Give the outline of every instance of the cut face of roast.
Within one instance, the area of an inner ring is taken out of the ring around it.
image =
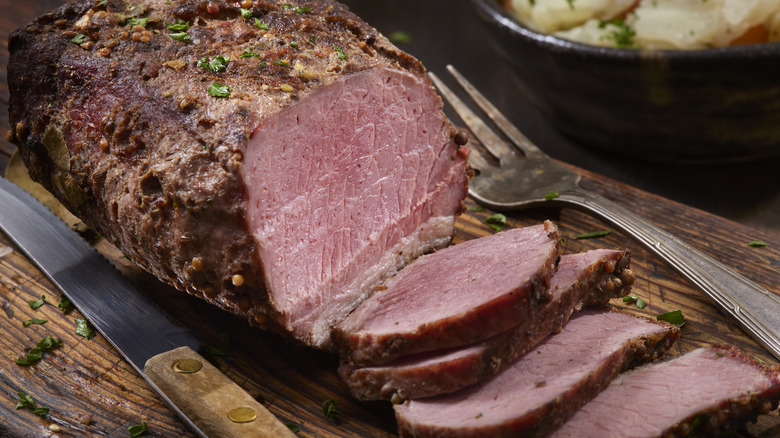
[[[597,437],[718,436],[718,431],[731,423],[741,424],[759,414],[767,413],[776,408],[780,399],[780,379],[777,368],[764,367],[754,358],[730,348],[709,347],[698,349],[667,362],[651,364],[619,376],[612,384],[577,413],[552,436],[557,438],[570,437]]]
[[[679,331],[677,327],[615,311],[597,312],[585,311],[574,316],[558,334],[552,336],[491,378],[452,394],[410,401],[394,407],[402,436],[409,437],[505,437],[542,436],[544,432],[556,427],[607,385],[617,373],[632,363],[650,360],[665,352],[677,338]],[[619,410],[607,414],[613,417]]]
[[[549,279],[555,271],[559,254],[560,238],[555,224],[547,222],[536,226],[504,231],[487,237],[471,240],[438,251],[420,258],[386,282],[383,289],[374,294],[345,319],[335,332],[344,362],[354,364],[369,364],[386,363],[406,354],[464,345],[488,338],[512,327],[535,314],[540,304],[550,300]]]
[[[491,376],[562,327],[573,313],[588,305],[603,305],[608,299],[624,296],[629,292],[634,281],[634,276],[629,267],[630,255],[625,251],[602,249],[562,256],[556,272],[550,280],[551,301],[543,305],[533,317],[504,332],[478,343],[448,350],[438,350],[406,356],[388,364],[361,367],[343,364],[339,367],[339,373],[355,397],[362,400],[386,399],[396,401],[426,397],[455,391]]]
[[[374,286],[415,257],[448,243],[453,230],[453,213],[465,195],[464,165],[452,166],[453,160],[464,161],[451,139],[451,129],[440,110],[440,101],[430,86],[411,74],[395,70],[377,68],[342,77],[329,86],[318,89],[302,101],[266,119],[255,131],[249,143],[243,174],[249,191],[248,219],[250,231],[256,239],[271,299],[281,313],[282,322],[298,339],[311,339],[312,345],[324,345],[329,339],[331,325],[342,318],[367,296]]]

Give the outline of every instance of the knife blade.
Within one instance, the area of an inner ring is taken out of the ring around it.
[[[198,354],[200,342],[184,328],[174,323],[99,253],[34,197],[8,180],[0,177],[0,228],[42,271],[92,324],[142,376],[196,435],[203,437],[295,437],[294,433],[253,397]]]

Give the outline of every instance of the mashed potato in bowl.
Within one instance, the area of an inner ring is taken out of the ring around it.
[[[514,12],[521,22],[532,29],[582,43],[619,48],[677,49],[700,49],[750,43],[759,43],[780,40],[780,0],[506,0],[507,7]]]

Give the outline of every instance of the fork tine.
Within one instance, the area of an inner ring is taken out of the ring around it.
[[[488,162],[480,151],[476,148],[470,148],[469,153],[468,162],[470,167],[477,169],[481,171],[485,171],[491,167],[496,167]]]
[[[517,160],[516,153],[509,147],[508,143],[501,138],[489,127],[472,111],[434,74],[429,72],[429,76],[445,99],[453,108],[467,126],[469,127],[476,137],[490,153],[494,155],[502,164],[506,164],[510,160]]]
[[[462,75],[451,65],[447,65],[447,69],[464,89],[467,93],[488,116],[507,136],[514,144],[524,152],[527,157],[530,154],[542,154],[541,150],[534,144],[514,125],[481,93]]]

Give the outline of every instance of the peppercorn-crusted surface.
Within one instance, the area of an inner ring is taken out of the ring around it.
[[[128,257],[166,282],[249,318],[253,324],[289,327],[288,312],[277,308],[264,275],[264,263],[258,256],[258,243],[246,226],[248,189],[242,171],[249,141],[258,127],[271,122],[272,116],[298,103],[304,104],[311,93],[359,72],[377,70],[398,71],[429,87],[422,66],[341,5],[329,0],[318,0],[289,4],[266,1],[212,2],[149,0],[140,3],[90,0],[71,3],[12,33],[9,43],[10,119],[14,136],[31,174],[91,227],[117,245]],[[446,183],[456,187],[461,199],[465,194],[465,159],[456,156],[451,140],[439,159],[451,161]],[[460,200],[449,209],[452,216],[460,207]]]

